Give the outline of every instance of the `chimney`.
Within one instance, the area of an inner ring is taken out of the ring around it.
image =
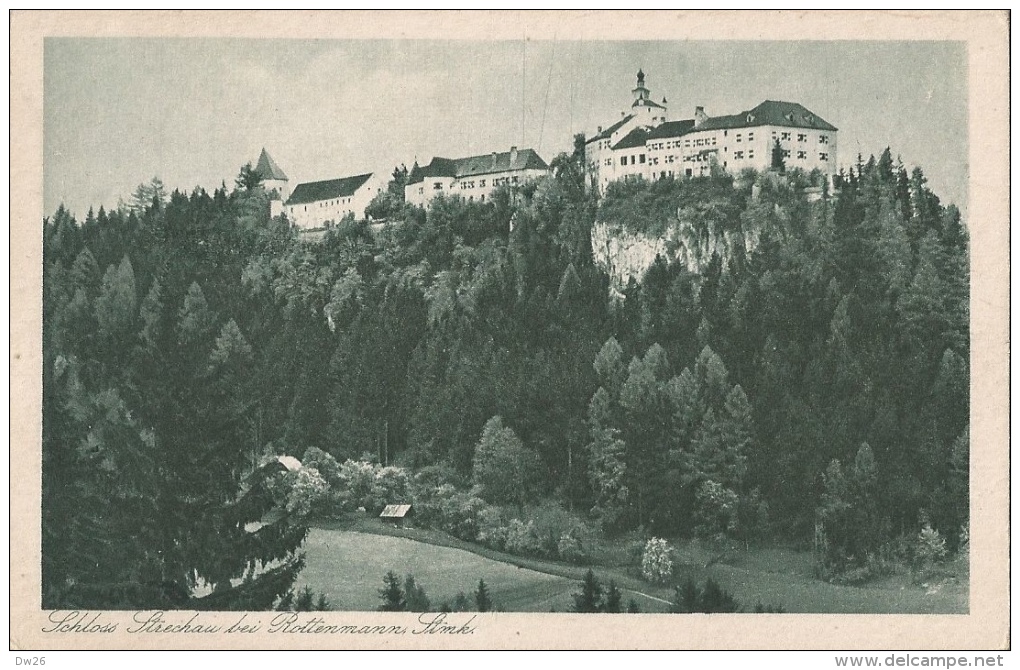
[[[598,125],[597,133],[600,134],[601,134],[603,129],[601,125],[599,127]]]
[[[497,152],[493,151],[492,154],[492,168],[494,169],[498,162],[498,156]]]
[[[703,106],[696,106],[694,115],[695,127],[699,127],[708,117],[705,113]]]
[[[512,146],[510,150],[510,155],[509,160],[511,169],[517,160],[518,151],[516,146]]]

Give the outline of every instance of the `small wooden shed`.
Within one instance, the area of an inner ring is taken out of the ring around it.
[[[391,504],[386,506],[378,517],[384,521],[392,523],[396,525],[402,525],[404,519],[411,516],[411,504]]]

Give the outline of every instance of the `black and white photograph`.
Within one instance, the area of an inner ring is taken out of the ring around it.
[[[455,647],[504,621],[590,622],[629,630],[785,622],[787,615],[819,615],[827,632],[841,615],[999,616],[1000,627],[966,648],[1002,645],[1006,609],[983,608],[973,580],[1007,577],[981,517],[1006,519],[1004,491],[976,508],[980,486],[1007,486],[1009,476],[980,466],[975,452],[1006,464],[1008,437],[971,423],[1005,421],[1006,386],[976,369],[1006,367],[1004,340],[988,350],[974,343],[1001,335],[975,317],[975,290],[1004,286],[999,264],[1005,252],[976,268],[975,238],[1003,235],[975,183],[975,152],[974,42],[963,37],[820,39],[790,17],[729,12],[692,16],[715,26],[710,40],[692,31],[635,36],[634,27],[675,16],[620,13],[627,38],[576,30],[585,17],[471,15],[482,26],[506,20],[500,40],[480,33],[380,34],[157,34],[119,29],[116,11],[95,35],[66,28],[39,36],[39,191],[19,228],[36,248],[27,280],[36,282],[36,433],[11,443],[25,457],[38,516],[12,520],[11,536],[30,524],[38,565],[22,574],[38,645],[66,645],[116,632],[184,648],[214,638],[234,649],[245,632],[330,649],[424,631]],[[788,25],[783,38],[718,39],[727,21]],[[963,14],[993,27],[1008,24],[1008,13]],[[324,24],[372,16],[340,12],[317,15]],[[656,648],[686,645],[665,635],[643,643]],[[258,25],[305,16],[254,16]]]

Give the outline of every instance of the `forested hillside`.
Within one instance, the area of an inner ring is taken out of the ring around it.
[[[803,194],[809,175],[745,175],[612,186],[601,201],[585,191],[579,153],[555,159],[553,178],[476,203],[440,198],[425,210],[397,204],[383,227],[345,219],[318,243],[300,241],[284,220],[269,220],[267,198],[257,182],[166,197],[153,188],[138,205],[76,219],[62,209],[44,221],[43,606],[265,608],[291,587],[306,526],[300,505],[287,505],[290,521],[249,530],[281,496],[258,476],[272,454],[329,456],[402,467],[419,491],[439,486],[519,511],[539,503],[565,509],[610,537],[635,530],[667,537],[727,537],[748,542],[823,542],[828,570],[852,569],[888,544],[929,524],[955,548],[968,523],[969,292],[967,232],[955,207],[941,205],[918,168],[909,173],[886,152],[837,177],[835,191],[810,204]],[[693,235],[713,236],[699,271],[661,258],[614,298],[608,276],[592,260],[591,227],[608,218],[640,234],[656,235],[679,217]]]

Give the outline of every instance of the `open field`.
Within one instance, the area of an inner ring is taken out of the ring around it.
[[[471,598],[480,577],[485,580],[496,607],[508,611],[565,611],[572,601],[570,595],[576,588],[576,580],[548,574],[489,559],[463,550],[433,545],[402,538],[344,531],[313,529],[305,543],[307,563],[295,587],[310,586],[314,591],[325,592],[334,608],[349,610],[375,610],[380,602],[378,594],[384,574],[391,569],[402,577],[409,573],[422,585],[435,608],[445,600],[452,601],[461,590]]]
[[[375,610],[383,576],[389,569],[402,576],[410,573],[425,588],[434,608],[462,591],[470,597],[480,577],[485,579],[497,608],[509,611],[563,612],[568,609],[586,567],[513,556],[465,542],[434,531],[384,526],[367,519],[356,531],[321,528],[312,529],[304,546],[307,564],[296,583],[326,594],[334,608],[346,610]],[[958,562],[948,566],[959,573],[957,579],[927,586],[911,585],[907,576],[894,576],[865,587],[839,586],[818,581],[810,576],[810,563],[803,552],[780,549],[752,549],[707,568],[691,563],[680,570],[699,581],[712,577],[735,596],[747,612],[758,602],[781,605],[789,612],[906,613],[966,613],[968,609],[966,563]],[[672,590],[644,583],[618,568],[594,567],[603,584],[613,578],[624,591],[624,601],[634,598],[644,612],[664,612]]]

